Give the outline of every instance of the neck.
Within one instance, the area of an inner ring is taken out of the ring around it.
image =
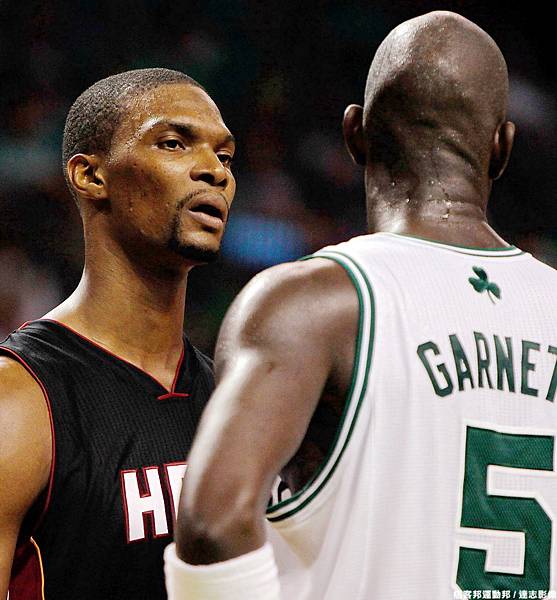
[[[392,177],[390,173],[375,166],[366,169],[366,192],[368,227],[370,232],[388,232],[419,236],[443,242],[481,247],[499,247],[508,245],[487,223],[486,208],[489,191],[489,185],[476,186],[465,178],[460,179],[454,175],[450,177],[418,177],[414,174],[410,177]]]
[[[150,372],[152,364],[174,366],[177,361],[183,345],[182,335],[183,331],[187,276],[190,267],[183,265],[172,270],[149,268],[139,260],[133,260],[118,246],[88,240],[86,244],[84,271],[79,285],[70,297],[46,316],[67,325],[125,359]]]

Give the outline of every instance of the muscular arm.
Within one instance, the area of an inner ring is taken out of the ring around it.
[[[21,524],[26,513],[48,482],[51,462],[51,435],[48,411],[40,387],[21,365],[8,358],[0,357],[0,598],[5,598],[7,595],[14,552]]]
[[[358,317],[358,302],[356,292],[343,269],[331,261],[322,259],[276,267],[257,276],[238,297],[227,314],[220,333],[216,351],[217,387],[203,416],[190,457],[182,495],[176,535],[178,556],[191,564],[200,564],[226,560],[259,548],[265,542],[264,513],[274,478],[295,453],[304,439],[308,425],[327,384],[344,391],[348,389],[353,359]]]

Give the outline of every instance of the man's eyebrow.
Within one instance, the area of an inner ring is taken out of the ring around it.
[[[236,140],[234,136],[235,135],[229,134],[224,138],[223,143],[229,143],[236,144]]]
[[[176,130],[181,136],[191,139],[197,137],[198,129],[194,126],[190,124],[182,122],[170,121],[163,121],[158,122],[159,126],[161,124],[167,125],[166,126]]]
[[[162,125],[176,130],[182,136],[189,139],[193,139],[199,136],[199,129],[194,125],[181,121],[175,121],[163,119],[152,119],[142,128],[144,132],[152,130]],[[222,143],[224,144],[231,143],[236,144],[235,137],[229,132],[223,139]]]

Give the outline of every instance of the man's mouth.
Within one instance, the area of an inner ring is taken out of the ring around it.
[[[208,204],[203,203],[189,209],[192,212],[204,213],[220,219],[222,221],[224,221],[223,215],[221,210],[215,206]]]
[[[196,194],[188,207],[188,211],[193,219],[209,229],[216,230],[222,229],[227,218],[228,208],[226,201],[220,194],[200,192],[202,193]]]

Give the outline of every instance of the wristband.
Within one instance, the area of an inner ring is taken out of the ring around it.
[[[280,600],[280,587],[277,568],[271,544],[267,541],[262,547],[254,551],[226,561],[205,565],[191,565],[181,560],[176,554],[175,543],[168,545],[164,553],[166,586],[169,600]]]

